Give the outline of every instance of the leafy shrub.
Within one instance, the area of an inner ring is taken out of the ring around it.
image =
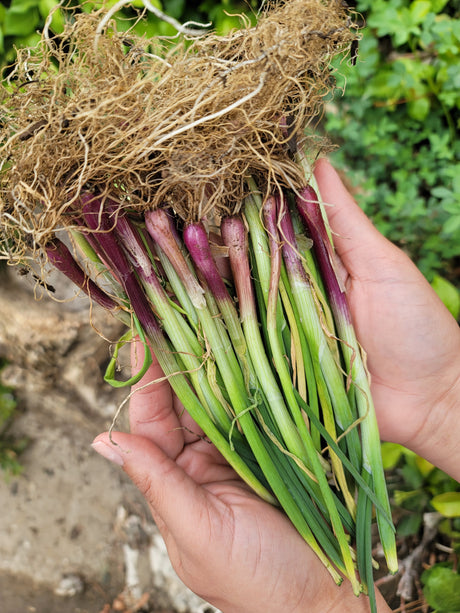
[[[59,3],[55,0],[11,0],[0,5],[0,64],[4,65],[12,62],[15,57],[15,47],[33,46],[39,39],[39,34],[36,32],[43,27],[46,18],[54,6]],[[53,28],[57,31],[61,30],[60,15],[58,12],[53,20]]]
[[[424,595],[429,605],[435,609],[437,613],[455,613],[460,611],[460,574],[450,566],[446,566],[442,564],[436,564],[424,571],[421,577]]]
[[[13,422],[16,412],[17,404],[12,389],[2,384],[0,378],[0,469],[7,478],[21,473],[22,467],[18,460],[18,457],[26,447],[28,442],[25,438],[18,438],[9,434],[9,429]],[[0,357],[0,374],[5,363]]]
[[[438,556],[425,551],[426,558],[431,564],[421,575],[424,596],[428,604],[439,613],[455,613],[460,611],[460,576],[456,569],[456,561],[460,551],[460,484],[445,473],[411,451],[400,445],[392,443],[382,443],[382,455],[385,468],[389,471],[389,483],[394,514],[397,518],[396,527],[399,541],[416,537],[416,542],[420,543],[420,538],[423,528],[425,513],[439,512],[436,538],[436,542],[444,542],[445,548],[437,552]],[[442,551],[446,552],[439,556]]]
[[[363,14],[365,22],[356,65],[340,66],[339,84],[346,87],[344,95],[331,106],[325,122],[325,128],[333,141],[341,145],[334,156],[335,162],[347,171],[356,189],[359,202],[383,233],[407,251],[431,282],[436,273],[458,285],[458,269],[460,261],[460,142],[457,137],[460,115],[460,15],[457,2],[444,0],[357,0],[355,8]]]
[[[33,46],[39,39],[38,31],[42,29],[49,14],[60,4],[73,7],[78,10],[91,11],[99,8],[104,4],[108,6],[115,4],[115,0],[102,1],[68,0],[61,3],[57,0],[8,0],[0,5],[0,66],[12,63],[15,57],[15,47]],[[212,0],[206,0],[196,5],[185,0],[153,0],[152,4],[173,18],[182,22],[194,20],[204,23],[211,22],[217,32],[224,33],[241,25],[240,14],[245,14],[255,23],[255,12],[260,3],[256,0],[223,0],[217,3]],[[144,19],[135,26],[137,33],[151,37],[157,35],[175,35],[174,27],[150,13],[146,12]],[[118,28],[122,30],[133,24],[130,20],[143,8],[142,0],[133,0],[130,4],[117,13]],[[51,30],[58,33],[62,30],[63,20],[62,12],[58,10],[53,13]]]
[[[397,532],[399,536],[404,537],[417,534],[422,524],[424,512],[439,511],[445,518],[455,518],[460,517],[460,484],[441,470],[435,467],[427,461],[401,445],[384,442],[382,446],[382,455],[385,468],[391,472],[390,487],[394,506],[398,511]],[[451,537],[448,528],[449,522],[445,522],[445,535]]]

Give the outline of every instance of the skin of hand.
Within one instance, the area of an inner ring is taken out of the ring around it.
[[[108,459],[123,467],[148,502],[155,522],[165,541],[172,564],[182,581],[193,591],[225,613],[289,613],[312,612],[369,613],[366,597],[355,598],[347,581],[337,587],[324,567],[281,511],[260,499],[241,481],[215,448],[205,438],[174,395],[158,364],[155,360],[145,376],[136,386],[130,402],[130,434],[114,431],[112,444],[107,433],[98,436],[93,443],[95,450]],[[140,342],[133,346],[132,364],[142,364],[144,348]],[[379,595],[382,613],[390,610]]]
[[[186,585],[225,613],[333,613],[364,613],[370,611],[366,597],[355,598],[347,581],[337,588],[326,570],[282,513],[253,494],[206,440],[175,397],[155,361],[134,391],[130,404],[130,433],[113,433],[114,445],[106,433],[99,435],[92,444],[100,454],[123,467],[149,503],[154,519],[164,538],[173,566]],[[411,446],[417,451],[426,451],[428,459],[450,467],[444,453],[456,453],[458,463],[459,422],[454,417],[457,396],[450,390],[458,389],[460,336],[456,323],[407,257],[382,237],[355,203],[328,162],[320,160],[314,169],[322,199],[335,205],[327,208],[338,252],[346,268],[344,279],[359,340],[366,349],[377,413],[383,438]],[[143,346],[139,343],[133,346],[133,365],[142,363]],[[377,593],[379,613],[391,611]],[[448,428],[433,430],[435,422]],[[441,440],[444,448],[435,449]]]
[[[382,236],[356,204],[327,160],[319,160],[315,167],[315,174],[323,201],[334,206],[326,206],[337,252],[344,267],[344,281],[353,321],[359,341],[366,351],[371,380],[371,387],[382,439],[405,445],[460,480],[460,439],[459,435],[460,387],[460,328],[421,273],[404,253]]]

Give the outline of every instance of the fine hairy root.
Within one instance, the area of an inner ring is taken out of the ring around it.
[[[43,256],[43,247],[58,229],[72,227],[79,214],[79,196],[84,191],[107,197],[134,212],[164,206],[172,208],[178,217],[187,222],[238,211],[247,190],[245,180],[248,176],[261,177],[269,192],[278,186],[296,189],[306,180],[289,153],[292,138],[311,151],[323,150],[326,144],[311,132],[322,111],[324,98],[335,88],[331,60],[338,54],[346,54],[357,33],[351,15],[340,0],[292,0],[270,4],[255,27],[245,27],[222,37],[209,33],[192,40],[141,39],[129,31],[119,33],[111,20],[101,29],[104,10],[87,14],[70,14],[64,33],[55,36],[44,35],[38,47],[19,51],[17,60],[0,92],[0,256],[14,263]]]

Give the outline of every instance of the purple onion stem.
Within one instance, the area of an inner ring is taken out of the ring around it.
[[[296,198],[297,207],[303,222],[310,237],[313,241],[313,249],[316,256],[323,280],[331,300],[331,307],[337,320],[344,317],[347,323],[351,323],[351,317],[345,292],[341,288],[339,284],[333,262],[334,255],[322,214],[318,198],[314,189],[310,186],[305,186]]]
[[[55,268],[67,276],[72,282],[89,296],[91,300],[97,303],[105,309],[113,311],[120,307],[116,302],[101,289],[83,270],[74,258],[72,254],[65,244],[57,238],[55,238],[47,243],[46,248],[48,259]]]
[[[183,234],[184,242],[198,271],[202,274],[211,292],[218,302],[222,300],[228,300],[230,297],[224,282],[218,270],[212,254],[207,233],[204,227],[201,223],[194,223],[186,226]]]
[[[187,291],[194,307],[201,309],[206,308],[206,302],[203,289],[190,269],[179,244],[175,226],[167,212],[163,209],[158,209],[146,212],[145,222],[148,233],[165,254],[171,264],[172,265]]]
[[[160,327],[154,316],[149,303],[139,283],[133,268],[123,250],[115,235],[113,220],[110,215],[104,208],[100,199],[88,195],[87,197],[82,197],[82,210],[84,219],[87,225],[93,232],[94,239],[97,241],[96,252],[107,261],[118,277],[133,309],[140,323],[148,336],[155,336],[160,332]]]

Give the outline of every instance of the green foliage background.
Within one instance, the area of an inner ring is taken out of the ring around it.
[[[424,525],[428,514],[432,516],[431,521],[436,522],[436,543],[443,543],[451,554],[439,558],[422,573],[420,578],[425,600],[436,613],[460,613],[460,569],[456,561],[460,552],[460,484],[424,459],[413,452],[399,445],[387,442],[382,444],[382,456],[385,468],[389,473],[388,483],[394,511],[397,535],[400,541],[419,543],[420,535],[424,533]],[[434,510],[438,515],[433,518]]]
[[[350,0],[360,15],[363,27],[356,66],[344,62],[338,68],[337,78],[339,89],[328,107],[323,126],[324,130],[339,147],[333,157],[335,164],[346,171],[361,205],[384,234],[405,249],[423,272],[450,304],[456,318],[460,309],[460,144],[458,137],[460,118],[460,6],[457,0]],[[14,61],[15,46],[28,46],[37,41],[45,19],[58,2],[54,0],[8,0],[0,6],[0,66]],[[181,0],[154,0],[153,4],[181,22],[194,19],[205,23],[211,21],[218,32],[226,32],[242,23],[237,16],[243,12],[254,22],[259,0],[231,0],[192,2]],[[145,19],[136,26],[139,32],[152,36],[156,34],[175,34],[172,27],[147,12]],[[142,8],[142,0],[134,0],[119,13],[119,28],[129,27],[126,17],[133,17],[135,8]],[[87,11],[100,7],[101,1],[82,2],[67,0],[68,5]],[[62,28],[62,16],[58,10],[54,15],[51,28],[57,32]],[[437,282],[440,277],[457,288]]]
[[[25,437],[20,437],[10,434],[9,430],[16,416],[16,411],[17,405],[13,390],[2,383],[2,370],[6,364],[4,360],[0,357],[0,473],[3,472],[4,478],[8,478],[19,475],[22,471],[22,466],[19,461],[18,458],[27,446],[28,442]]]
[[[340,66],[339,84],[346,89],[344,97],[336,98],[326,118],[326,130],[340,147],[335,157],[336,163],[345,168],[358,193],[360,203],[382,232],[407,251],[431,282],[437,273],[460,287],[460,142],[458,138],[460,119],[460,6],[456,0],[357,0],[356,7],[363,15],[364,27],[356,66]]]

